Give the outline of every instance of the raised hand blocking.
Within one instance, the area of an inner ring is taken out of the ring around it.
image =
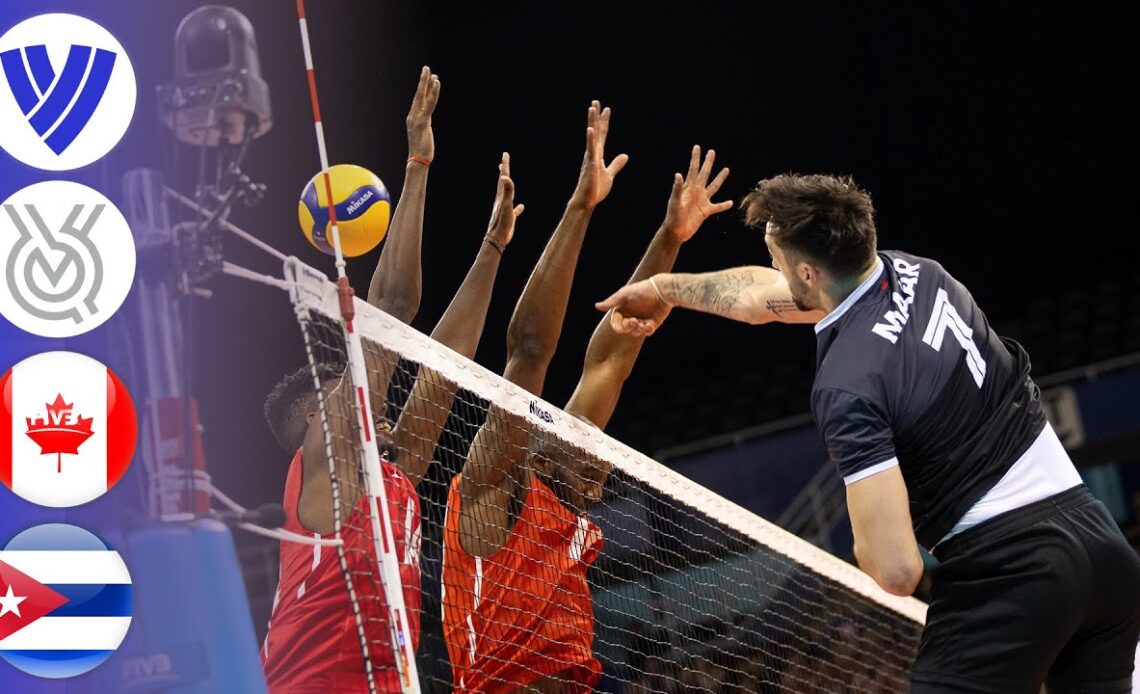
[[[570,204],[590,209],[594,208],[607,197],[612,187],[614,179],[630,160],[627,154],[619,154],[607,165],[605,161],[604,149],[610,126],[611,110],[607,107],[603,108],[596,99],[588,109],[588,125],[586,135],[586,148],[577,185]]]
[[[729,200],[716,203],[712,202],[712,197],[717,193],[729,174],[729,168],[723,168],[712,181],[708,183],[715,159],[715,150],[709,149],[702,164],[700,145],[694,145],[687,174],[683,178],[680,173],[674,174],[674,181],[663,226],[679,241],[684,242],[691,238],[707,218],[732,208],[733,202]]]
[[[526,207],[522,204],[514,205],[514,195],[515,189],[513,181],[510,176],[510,154],[504,151],[499,167],[499,176],[495,199],[486,234],[487,240],[501,252],[510,243],[514,234],[516,221]]]
[[[432,73],[429,67],[424,66],[421,71],[416,93],[406,119],[409,159],[430,163],[435,154],[432,124],[432,116],[439,98],[441,84],[438,75]]]

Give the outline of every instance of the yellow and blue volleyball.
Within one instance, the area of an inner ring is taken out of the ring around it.
[[[345,164],[330,166],[329,174],[342,250],[345,257],[360,256],[372,250],[385,238],[389,225],[391,201],[387,188],[376,174],[360,166]],[[311,179],[302,192],[298,208],[298,217],[303,234],[316,248],[329,255],[335,255],[332,243],[332,229],[323,175],[319,173]]]

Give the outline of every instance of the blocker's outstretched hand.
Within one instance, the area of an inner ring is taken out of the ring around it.
[[[499,167],[499,176],[495,199],[487,231],[485,236],[501,249],[506,247],[512,239],[514,234],[516,221],[526,207],[522,204],[514,205],[514,199],[515,187],[510,174],[510,154],[504,151]]]
[[[590,209],[594,208],[607,197],[612,187],[614,179],[628,162],[629,158],[627,154],[619,154],[607,165],[605,161],[604,149],[610,126],[611,112],[610,107],[603,108],[598,101],[593,101],[588,110],[588,124],[586,136],[586,148],[577,185],[571,203]]]
[[[414,98],[406,120],[409,156],[418,158],[430,162],[434,157],[434,139],[432,127],[432,116],[439,98],[441,84],[438,75],[432,73],[428,66],[424,66],[421,70],[420,78]]]
[[[701,163],[701,147],[695,144],[692,150],[688,172],[684,177],[679,173],[674,174],[674,181],[663,226],[680,242],[688,241],[708,217],[730,209],[733,205],[731,200],[714,203],[711,198],[717,193],[729,174],[728,168],[723,168],[710,183],[709,179],[715,159],[715,150],[709,149]]]

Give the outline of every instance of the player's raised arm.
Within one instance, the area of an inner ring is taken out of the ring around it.
[[[434,140],[431,120],[440,92],[440,80],[426,65],[421,71],[416,93],[406,121],[409,148],[403,188],[396,207],[390,230],[368,290],[368,302],[405,323],[410,323],[418,311],[422,289],[420,254],[427,180],[429,164],[434,157]]]
[[[489,303],[503,251],[513,238],[516,221],[525,208],[514,203],[514,184],[510,176],[510,156],[504,152],[500,163],[498,184],[490,221],[483,242],[472,266],[448,308],[431,334],[433,339],[467,358],[474,358],[483,330]],[[397,463],[414,486],[418,485],[431,462],[437,441],[445,426],[457,389],[456,385],[431,369],[421,366],[407,404],[401,414],[394,430],[394,438],[401,452]]]
[[[621,153],[607,166],[604,157],[604,149],[609,129],[611,112],[596,101],[589,107],[585,151],[576,188],[557,227],[547,244],[517,304],[508,329],[508,357],[504,377],[533,393],[540,395],[548,366],[558,342],[567,306],[571,286],[585,232],[595,207],[603,201],[611,190],[614,179],[628,161],[627,155]]]
[[[731,200],[714,204],[711,200],[727,178],[728,168],[724,169],[710,182],[715,156],[714,150],[708,150],[702,165],[700,146],[694,146],[687,175],[675,174],[665,217],[629,282],[635,283],[672,269],[681,245],[690,239],[708,217],[731,208]],[[566,408],[571,413],[583,416],[603,429],[612,415],[623,385],[630,374],[644,340],[643,336],[618,334],[611,325],[611,316],[607,314],[599,323],[590,340],[581,378]],[[662,313],[655,317],[659,324],[671,307],[663,307]]]
[[[556,348],[584,235],[594,209],[609,193],[615,177],[629,159],[625,154],[619,155],[607,166],[604,159],[604,147],[610,123],[610,111],[595,101],[588,110],[587,142],[578,182],[561,220],[547,244],[521,295],[508,328],[508,355],[503,377],[540,396],[548,366]],[[462,495],[460,538],[465,552],[477,556],[485,556],[500,548],[511,530],[506,514],[511,500],[529,479],[529,471],[524,467],[529,439],[529,425],[525,418],[512,415],[492,405],[485,423],[476,434],[461,476],[460,491]]]
[[[524,205],[514,203],[515,185],[511,177],[509,153],[504,152],[500,162],[496,193],[486,232],[475,261],[448,308],[430,335],[433,339],[468,358],[473,358],[481,337],[494,282],[504,250],[513,239],[517,220],[524,210]]]

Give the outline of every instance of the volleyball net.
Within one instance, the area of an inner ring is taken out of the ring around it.
[[[351,383],[335,284],[292,258],[285,270],[319,400],[328,460],[341,567],[356,619],[353,627],[375,691],[400,691],[400,636],[391,619],[392,592],[400,591],[413,635],[415,681],[404,683],[404,691],[511,691],[558,679],[613,692],[904,692],[926,610],[920,601],[886,595],[864,573],[648,458],[357,299],[353,328],[362,340],[380,449],[389,438],[394,459],[383,466],[388,518],[382,513],[383,499],[372,505],[359,455],[356,401],[336,395]],[[601,499],[583,514],[573,501],[579,474],[602,486]],[[389,551],[400,571],[386,574],[383,555]],[[394,548],[383,539],[384,523],[390,524]]]

